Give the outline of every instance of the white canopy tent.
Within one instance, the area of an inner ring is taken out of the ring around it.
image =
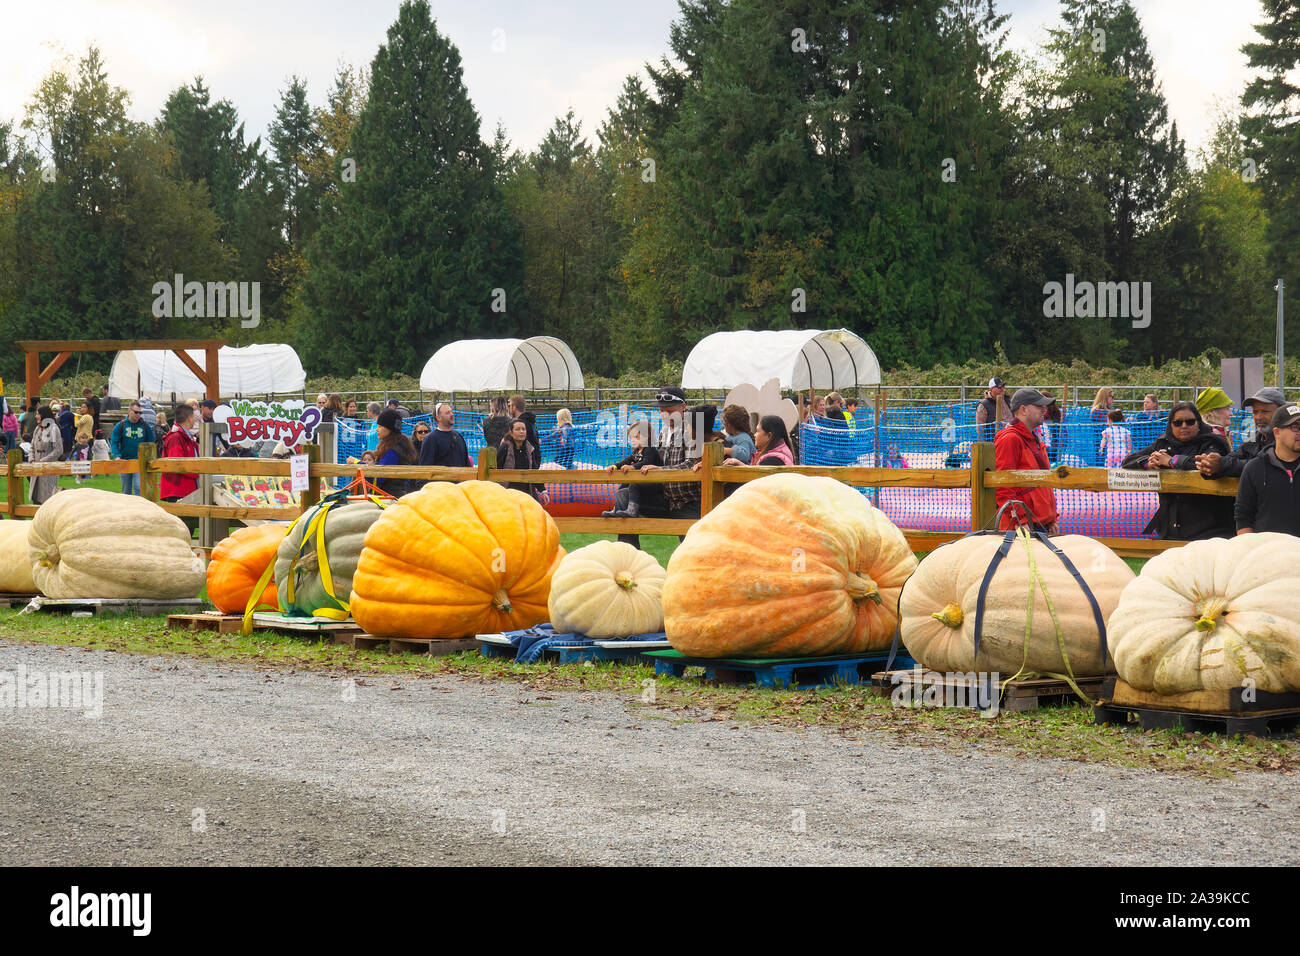
[[[773,378],[778,379],[782,388],[800,391],[811,389],[826,391],[881,384],[881,373],[878,358],[862,338],[847,329],[832,330],[733,331],[710,334],[695,345],[685,363],[681,387],[689,389],[731,388],[742,383],[759,385]]]
[[[548,336],[536,336],[526,339],[509,338],[460,340],[440,348],[427,362],[420,376],[420,389],[427,391],[445,392],[528,391],[559,391],[584,388],[583,374],[574,353],[562,340]]]
[[[224,397],[299,392],[305,387],[305,372],[295,350],[287,344],[260,344],[240,348],[225,346],[218,350],[219,394]],[[109,395],[123,400],[145,396],[166,401],[174,394],[178,400],[204,397],[205,390],[201,382],[176,354],[170,351],[124,350],[117,353],[110,372]],[[187,354],[202,368],[205,354],[199,350],[187,350]]]

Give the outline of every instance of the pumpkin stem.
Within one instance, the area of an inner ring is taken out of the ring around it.
[[[615,582],[621,588],[629,590],[637,587],[637,584],[630,573],[626,571],[620,571],[615,576]]]
[[[956,628],[962,625],[963,619],[963,613],[961,607],[954,603],[948,603],[941,611],[930,614],[935,619],[950,628]]]
[[[513,609],[507,593],[503,588],[497,591],[492,600],[492,604],[494,608],[505,613],[511,613]]]
[[[846,581],[846,589],[855,603],[870,599],[879,604],[883,604],[883,600],[879,594],[875,582],[867,576],[849,572]]]
[[[1204,632],[1213,631],[1217,625],[1218,618],[1227,610],[1227,602],[1225,598],[1216,596],[1206,600],[1197,608],[1201,615],[1194,625],[1197,631]]]

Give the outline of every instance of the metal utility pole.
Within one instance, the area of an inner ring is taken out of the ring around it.
[[[1277,365],[1277,384],[1279,388],[1284,388],[1284,285],[1283,279],[1279,278],[1276,285],[1277,297],[1276,353]]]

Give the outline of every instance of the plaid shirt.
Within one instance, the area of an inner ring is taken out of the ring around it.
[[[665,427],[660,433],[657,448],[660,455],[662,467],[666,469],[686,469],[691,467],[691,459],[688,459],[688,451],[683,430],[680,426],[671,432]],[[672,510],[678,510],[700,500],[700,484],[696,482],[676,482],[661,485],[668,508]]]

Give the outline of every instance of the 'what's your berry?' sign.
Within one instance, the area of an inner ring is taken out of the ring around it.
[[[228,425],[227,441],[234,445],[250,446],[255,442],[270,440],[283,442],[285,446],[291,448],[302,443],[310,442],[321,419],[320,410],[301,401],[265,402],[235,400],[219,406],[213,411],[213,420]]]

